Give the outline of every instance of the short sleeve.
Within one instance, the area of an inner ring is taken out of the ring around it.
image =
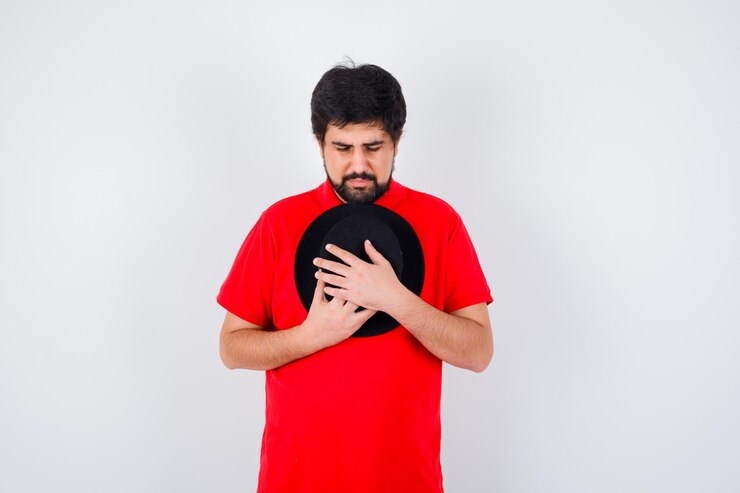
[[[273,290],[274,239],[264,212],[248,234],[237,255],[232,267],[217,296],[217,302],[228,311],[247,321],[267,329],[271,324],[271,302]]]
[[[449,313],[465,307],[484,302],[490,304],[493,300],[490,290],[482,270],[473,244],[459,214],[453,212],[452,224],[448,241],[445,263],[445,312]]]

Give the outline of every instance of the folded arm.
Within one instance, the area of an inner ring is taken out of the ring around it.
[[[390,315],[417,338],[431,353],[449,364],[477,372],[481,372],[487,368],[493,356],[493,337],[486,303],[475,304],[452,312],[448,314],[433,307],[409,291],[407,296],[391,309]]]
[[[320,268],[334,273],[319,271],[317,278],[337,288],[325,287],[324,291],[328,294],[367,308],[388,313],[410,332],[434,355],[452,365],[478,372],[483,371],[491,361],[493,354],[493,337],[486,303],[479,303],[448,313],[431,306],[406,288],[397,278],[391,265],[368,241],[364,247],[373,263],[367,263],[350,253],[330,244],[327,249],[345,263],[341,264],[324,259],[316,259],[314,263]]]
[[[325,282],[318,280],[306,319],[298,326],[280,330],[268,330],[242,319],[227,311],[220,335],[220,355],[223,362],[230,369],[270,370],[304,357],[345,340],[361,327],[376,312],[372,310],[354,311],[359,307],[354,303],[337,298],[327,301],[324,296]]]

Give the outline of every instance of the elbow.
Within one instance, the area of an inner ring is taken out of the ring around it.
[[[237,369],[236,365],[233,361],[222,349],[220,352],[220,358],[223,364],[227,369],[232,370]]]
[[[232,355],[227,342],[224,337],[221,337],[219,345],[219,355],[222,362],[225,367],[230,370],[234,370],[240,368],[235,359]]]
[[[476,373],[481,373],[487,369],[492,359],[492,353],[489,357],[478,362],[469,369],[473,371]]]
[[[490,344],[486,345],[485,351],[483,351],[480,357],[470,369],[477,373],[481,373],[487,369],[491,362],[493,357],[494,351],[493,342],[491,339]]]
[[[473,352],[474,356],[473,360],[469,369],[477,373],[481,373],[487,369],[492,360],[494,352],[494,343],[493,334],[490,322],[486,316],[485,322],[481,321],[478,325],[481,330],[480,334],[481,336],[477,343]]]
[[[487,359],[483,360],[473,367],[472,370],[473,371],[477,373],[481,373],[487,369],[492,359],[492,353]]]

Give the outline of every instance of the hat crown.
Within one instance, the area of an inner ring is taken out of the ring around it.
[[[424,278],[424,259],[420,241],[411,225],[399,214],[387,208],[373,204],[352,205],[343,204],[324,211],[309,224],[299,242],[295,256],[294,270],[296,287],[300,300],[307,312],[310,310],[317,284],[314,261],[317,256],[337,262],[343,262],[328,252],[325,247],[330,242],[366,262],[370,262],[364,243],[368,238],[375,248],[391,265],[402,284],[416,295],[421,295]],[[398,322],[385,312],[377,312],[354,333],[352,337],[364,337],[380,335],[398,327]]]
[[[368,216],[349,216],[337,222],[327,233],[321,245],[321,251],[317,253],[320,257],[334,261],[345,263],[326,250],[326,244],[332,244],[351,253],[366,262],[373,263],[367,255],[364,241],[369,239],[373,246],[392,266],[397,276],[401,278],[403,270],[403,252],[397,237],[393,230],[384,222],[374,217]]]

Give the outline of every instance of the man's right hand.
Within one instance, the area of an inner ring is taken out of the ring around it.
[[[358,305],[335,297],[330,301],[326,301],[324,293],[325,282],[318,279],[312,302],[307,316],[299,329],[310,343],[319,346],[317,350],[332,346],[346,339],[356,332],[367,320],[375,314],[375,310],[366,309],[356,312]]]
[[[285,330],[268,330],[245,320],[227,311],[221,331],[220,344],[220,352],[222,360],[229,369],[241,368],[259,370],[270,370],[304,357],[345,340],[361,327],[377,311],[365,309],[356,313],[357,305],[335,297],[331,301],[327,301],[324,296],[325,282],[318,280],[308,315],[302,324]]]

